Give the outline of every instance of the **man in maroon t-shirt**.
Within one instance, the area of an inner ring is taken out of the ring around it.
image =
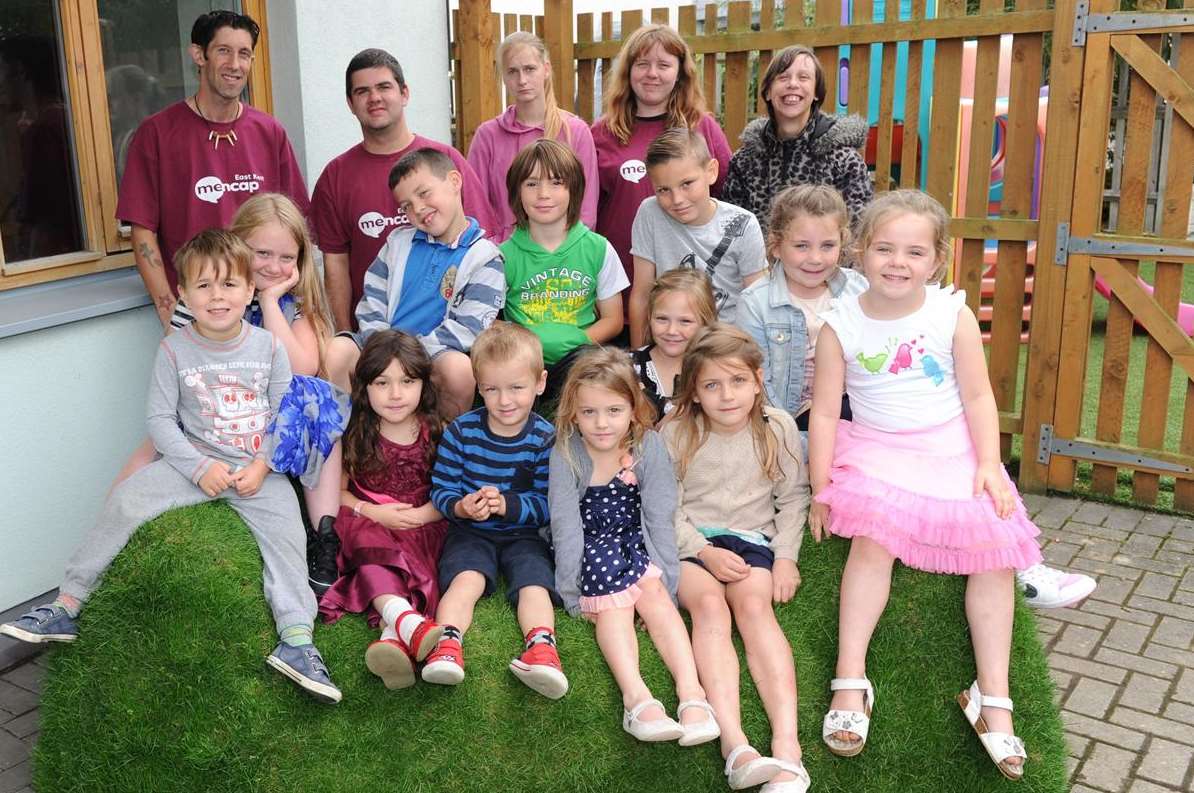
[[[312,222],[318,243],[324,255],[325,283],[330,304],[338,330],[351,330],[354,324],[353,310],[363,293],[363,277],[392,231],[412,226],[388,187],[390,169],[405,153],[429,146],[448,154],[463,177],[462,195],[464,211],[490,235],[498,228],[481,183],[465,158],[452,147],[415,134],[409,129],[404,112],[411,95],[399,63],[390,53],[379,49],[365,49],[352,58],[346,70],[347,106],[360,123],[363,141],[329,162],[315,185],[312,198]]]
[[[115,215],[131,225],[135,261],[166,331],[176,302],[177,277],[172,260],[173,253],[196,233],[207,228],[227,226],[239,206],[256,192],[281,192],[293,199],[305,215],[310,212],[307,190],[285,130],[274,118],[239,101],[251,68],[260,27],[249,17],[227,11],[214,11],[199,17],[192,28],[190,54],[198,70],[199,92],[144,120],[131,142]]]

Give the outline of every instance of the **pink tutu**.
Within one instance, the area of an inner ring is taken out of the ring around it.
[[[1022,570],[1041,561],[1037,527],[1031,522],[1010,478],[1003,472],[1016,500],[1014,512],[1007,520],[998,518],[990,494],[973,497],[977,458],[964,414],[937,427],[905,432],[887,432],[843,420],[838,425],[829,484],[815,498],[830,508],[828,532],[843,537],[865,536],[880,544],[905,565],[928,572],[964,575],[1002,569]]]
[[[637,581],[621,591],[599,596],[580,596],[579,601],[580,610],[585,613],[597,613],[618,608],[625,608],[634,606],[642,594],[642,590]],[[653,578],[661,578],[663,572],[653,563],[649,562],[645,571],[640,577],[639,582]]]

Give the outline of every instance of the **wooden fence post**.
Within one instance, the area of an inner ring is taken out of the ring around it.
[[[572,0],[549,0],[544,6],[543,38],[547,48],[552,66],[552,78],[554,92],[558,106],[573,113],[576,109],[575,92],[574,24]]]
[[[489,0],[462,0],[458,11],[457,48],[459,55],[460,71],[457,77],[461,87],[461,100],[457,122],[461,151],[467,152],[474,132],[482,122],[498,114],[501,109],[494,66],[495,60],[495,35]]]

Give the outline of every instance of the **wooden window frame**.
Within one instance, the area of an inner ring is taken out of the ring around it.
[[[122,231],[116,219],[117,188],[98,12],[98,0],[56,0],[60,17],[67,92],[80,193],[80,206],[83,236],[83,249],[69,253],[6,264],[2,243],[0,247],[0,292],[77,276],[129,267],[134,264],[129,236]],[[249,79],[250,104],[272,115],[273,103],[271,83],[266,0],[241,0],[242,11],[259,23],[261,30]]]

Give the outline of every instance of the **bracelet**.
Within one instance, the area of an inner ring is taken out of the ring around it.
[[[361,516],[361,510],[365,503],[363,500],[358,500],[352,511],[354,516]]]

